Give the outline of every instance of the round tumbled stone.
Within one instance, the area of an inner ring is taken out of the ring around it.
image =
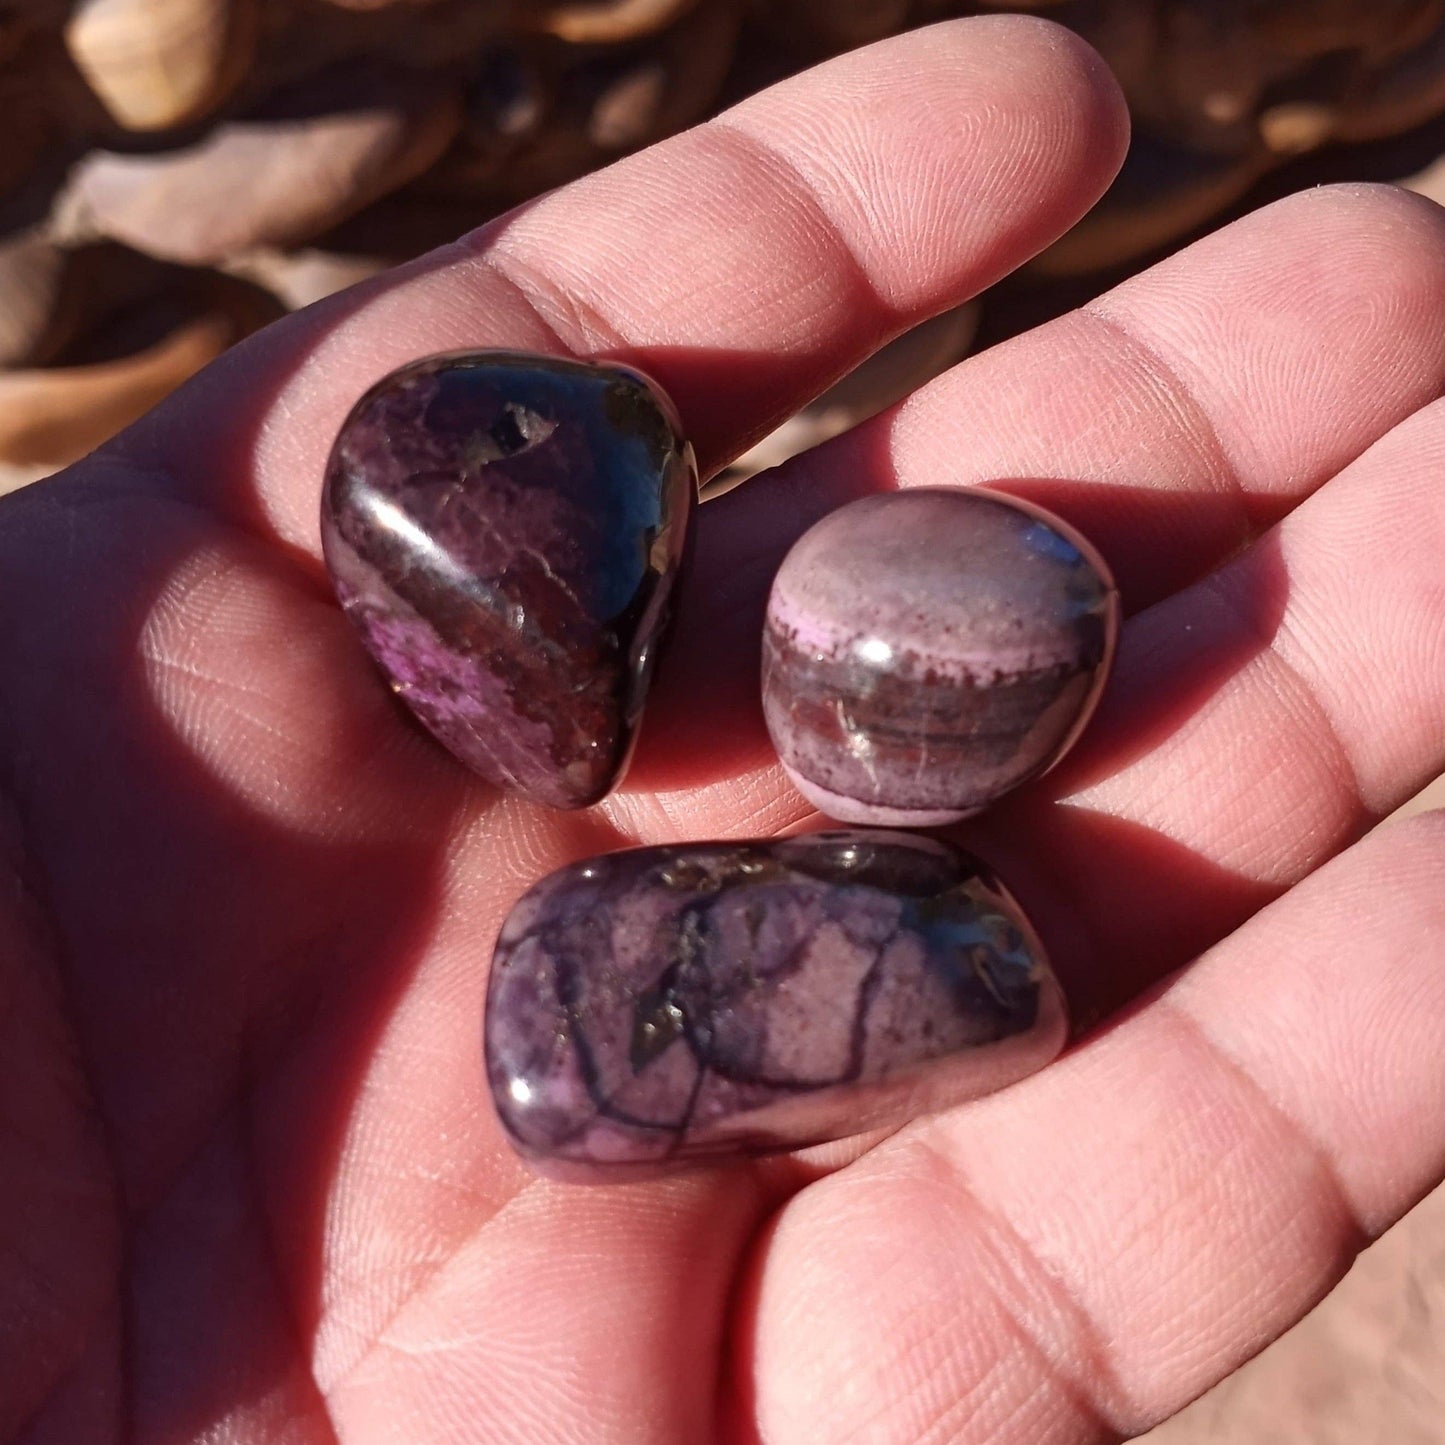
[[[543,1173],[582,1181],[615,1179],[727,1155],[785,1150],[887,1126],[1001,1088],[1040,1068],[1061,1049],[1067,1028],[1063,999],[1036,935],[1015,902],[982,863],[942,841],[905,834],[855,830],[760,842],[722,842],[636,849],[577,863],[546,878],[520,900],[501,929],[489,985],[485,1029],[487,1073],[500,1120],[515,1147]]]
[[[824,813],[845,822],[889,826],[938,826],[964,818],[1053,766],[1076,740],[1095,708],[1112,657],[1118,622],[1118,598],[1108,569],[1091,546],[1069,527],[1036,507],[982,490],[918,488],[862,498],[824,517],[793,546],[776,575],[769,601],[763,646],[762,693],[766,723],[780,758],[799,790]]]
[[[482,776],[556,808],[578,808],[597,802],[619,781],[628,762],[656,655],[666,632],[696,488],[694,465],[671,403],[648,379],[631,370],[502,351],[430,357],[391,374],[364,395],[344,422],[328,462],[322,509],[323,549],[339,599],[393,690],[437,739]]]

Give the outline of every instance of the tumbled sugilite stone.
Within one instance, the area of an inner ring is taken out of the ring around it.
[[[800,791],[822,811],[844,822],[892,826],[936,826],[968,816],[1055,764],[1075,741],[1093,712],[1112,656],[1118,621],[1117,595],[1107,568],[1091,546],[1058,519],[1012,498],[978,490],[918,488],[862,498],[821,519],[794,545],[777,573],[769,601],[763,648],[763,705],[768,728],[782,762]]]
[[[1015,903],[981,863],[941,841],[912,835],[853,831],[769,841],[694,844],[623,851],[564,868],[529,890],[506,920],[496,947],[486,1013],[486,1069],[500,1118],[515,1146],[542,1171],[565,1178],[603,1179],[731,1153],[784,1150],[885,1126],[1005,1086],[1042,1066],[1061,1049],[1066,1027],[1062,998],[1037,937]]]
[[[484,777],[558,808],[586,807],[606,794],[625,770],[682,557],[697,479],[672,405],[650,381],[631,370],[499,351],[431,357],[389,375],[361,398],[343,424],[328,463],[322,510],[323,548],[339,599],[395,691],[442,744]]]

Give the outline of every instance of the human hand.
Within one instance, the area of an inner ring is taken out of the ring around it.
[[[971,359],[892,413],[701,509],[696,565],[630,780],[589,813],[551,814],[486,789],[403,720],[332,599],[319,563],[316,510],[325,451],[351,400],[387,369],[434,350],[495,345],[620,358],[652,372],[677,402],[705,469],[714,469],[891,335],[988,285],[1071,224],[1106,186],[1126,144],[1122,102],[1097,60],[1060,29],[1000,17],[932,28],[841,59],[412,265],[285,321],[238,349],[102,453],[0,507],[4,884],[0,943],[0,1439],[38,1445],[104,1442],[799,1441],[1080,1442],[1139,1432],[1227,1373],[1300,1315],[1445,1170],[1445,982],[1438,817],[1355,838],[1445,765],[1445,585],[1441,581],[1445,216],[1418,198],[1362,186],[1304,194],[1247,219],[1063,320]],[[774,833],[807,817],[768,751],[755,698],[760,611],[772,569],[803,527],[848,496],[893,485],[987,482],[1039,500],[1085,531],[1115,567],[1128,611],[1115,678],[1087,738],[1063,769],[962,832],[1031,908],[1088,1033],[1068,1057],[1022,1085],[878,1139],[604,1190],[535,1181],[509,1152],[486,1102],[478,1038],[488,950],[503,912],[526,885],[575,857],[637,842]]]

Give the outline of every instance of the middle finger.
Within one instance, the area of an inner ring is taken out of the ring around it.
[[[758,702],[758,653],[766,591],[786,549],[815,519],[858,494],[901,486],[986,484],[1032,497],[1075,525],[1098,546],[1116,572],[1128,614],[1186,586],[1264,530],[1445,386],[1445,210],[1403,191],[1362,185],[1305,193],[1258,212],[1133,279],[1085,309],[966,361],[894,411],[701,509],[697,569],[683,596],[677,635],[657,683],[636,765],[615,810],[632,824],[729,832],[783,825],[807,812],[771,757]],[[665,819],[636,794],[660,788]]]
[[[1262,531],[1445,386],[1445,212],[1431,202],[1381,186],[1340,186],[1293,197],[1218,232],[1071,315],[964,362],[898,408],[703,508],[698,518],[698,567],[683,597],[677,636],[657,685],[629,790],[664,789],[672,824],[730,832],[789,821],[802,807],[772,763],[757,697],[757,660],[767,588],[788,547],[814,520],[858,494],[895,487],[989,485],[1032,497],[1085,533],[1114,567],[1129,614],[1188,584]]]
[[[1010,481],[1051,469],[1051,504],[1102,543],[1136,603],[1184,587],[1126,625],[1116,676],[1089,737],[1069,766],[967,829],[1036,911],[1083,1019],[1105,1011],[1211,943],[1341,847],[1445,765],[1445,696],[1437,636],[1431,496],[1419,458],[1437,451],[1445,417],[1434,407],[1395,427],[1441,392],[1445,347],[1431,317],[1445,296],[1445,213],[1399,192],[1358,188],[1292,199],[1239,225],[1103,299],[1096,320],[1072,318],[967,363],[889,418],[702,513],[715,532],[679,643],[648,722],[652,738],[634,782],[673,784],[653,801],[626,792],[609,804],[614,816],[651,835],[768,832],[811,812],[780,774],[757,715],[756,655],[763,590],[789,537],[846,495],[897,483]],[[1219,574],[1185,585],[1312,494],[1331,473],[1358,457],[1332,485]],[[1322,250],[1342,264],[1320,268],[1310,258]]]

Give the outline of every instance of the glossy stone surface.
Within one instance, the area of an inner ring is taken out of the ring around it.
[[[1075,741],[1093,712],[1111,660],[1118,623],[1118,599],[1106,566],[1088,544],[1056,518],[1014,500],[980,490],[918,488],[863,498],[823,518],[794,545],[774,579],[765,626],[762,681],[766,722],[780,758],[800,791],[821,810],[840,821],[887,826],[934,826],[962,819],[1054,765]]]
[[[888,1125],[1002,1087],[1041,1067],[1060,1050],[1066,1029],[1063,1000],[1036,936],[1012,899],[978,861],[935,839],[879,832],[833,832],[786,840],[681,845],[620,852],[562,869],[528,891],[505,922],[495,952],[486,1016],[486,1069],[500,1119],[516,1147],[545,1173],[580,1180],[617,1178],[720,1155],[788,1149]]]
[[[339,599],[394,690],[437,738],[478,774],[556,808],[583,808],[604,796],[625,771],[655,657],[666,628],[697,482],[671,403],[645,378],[629,370],[497,351],[428,358],[395,372],[365,394],[344,423],[328,463],[322,510],[323,547]]]

